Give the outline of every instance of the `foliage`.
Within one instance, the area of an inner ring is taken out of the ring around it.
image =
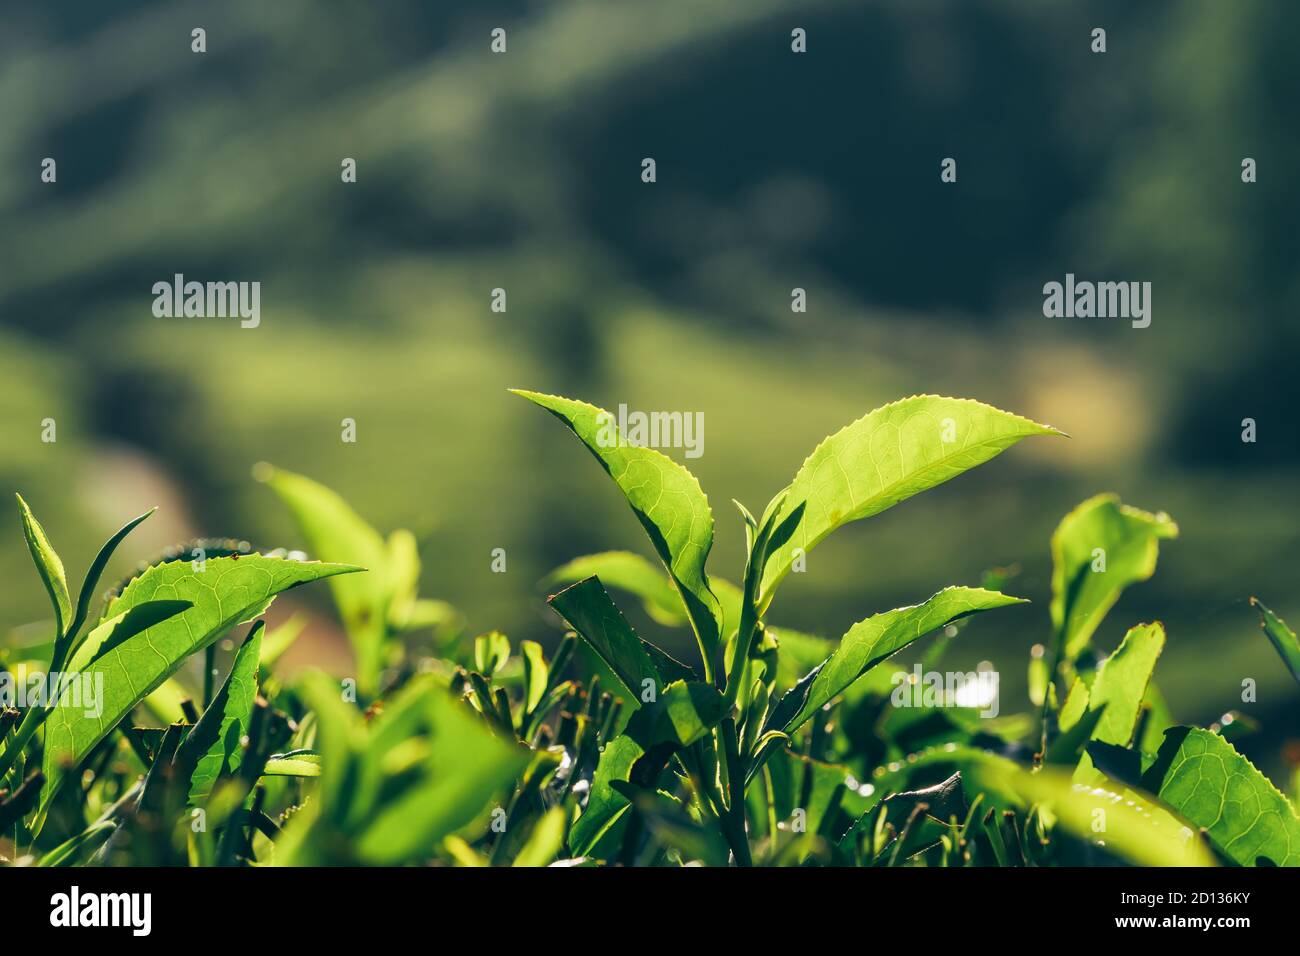
[[[646,530],[655,562],[629,550],[576,557],[549,576],[549,605],[568,630],[552,650],[493,631],[469,639],[449,605],[418,596],[418,543],[407,530],[383,536],[332,491],[304,477],[261,466],[257,472],[293,514],[317,562],[286,552],[215,551],[191,562],[184,553],[146,566],[89,618],[90,604],[110,555],[144,515],[125,526],[95,558],[74,606],[63,563],[27,503],[18,498],[23,534],[54,613],[46,656],[2,658],[7,688],[35,673],[60,675],[52,698],[0,716],[0,852],[17,864],[366,865],[1074,865],[1300,864],[1300,823],[1293,804],[1234,747],[1230,719],[1207,729],[1173,724],[1152,677],[1167,640],[1159,621],[1133,626],[1109,655],[1096,650],[1099,627],[1126,587],[1154,574],[1160,542],[1178,533],[1172,521],[1099,495],[1069,512],[1054,535],[1050,637],[1031,660],[1033,713],[996,715],[965,684],[952,697],[891,671],[884,662],[934,633],[922,656],[928,674],[973,617],[1026,602],[1003,592],[1008,575],[989,572],[979,586],[947,587],[916,605],[869,614],[835,642],[769,621],[779,586],[835,528],[872,516],[989,460],[1023,439],[1057,431],[977,402],[918,395],[880,408],[823,441],[758,517],[737,502],[746,528],[745,564],[733,583],[706,570],[715,528],[711,508],[696,478],[661,452],[627,443],[601,408],[553,396],[518,392],[564,422],[602,466]],[[278,659],[301,625],[265,630],[263,614],[283,590],[327,579],[356,658],[355,676],[283,675]],[[699,657],[681,662],[640,636],[606,588],[634,596],[657,623],[691,631]],[[1299,644],[1283,621],[1257,601],[1265,632],[1294,674]],[[248,625],[219,688],[211,680],[215,646]],[[165,690],[177,696],[180,719],[151,727],[151,699]],[[98,714],[71,699],[83,680],[103,683]],[[203,658],[203,692],[185,688],[183,664]]]

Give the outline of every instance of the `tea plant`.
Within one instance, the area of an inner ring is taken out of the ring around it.
[[[540,644],[489,632],[470,639],[452,606],[418,595],[418,541],[405,529],[383,536],[325,486],[263,465],[255,472],[291,512],[316,562],[282,550],[259,554],[237,542],[199,542],[143,566],[89,619],[100,577],[115,548],[147,514],[125,525],[95,557],[73,607],[62,562],[21,497],[23,533],[53,608],[50,641],[3,650],[0,678],[8,692],[52,680],[48,694],[0,713],[0,852],[11,864],[116,864],[795,865],[1300,864],[1300,823],[1292,803],[1232,747],[1245,716],[1230,714],[1208,729],[1176,725],[1152,677],[1166,637],[1159,622],[1135,625],[1109,655],[1093,645],[1099,626],[1125,588],[1154,574],[1160,541],[1177,537],[1174,522],[1099,495],[1069,512],[1054,534],[1050,631],[1029,662],[1030,713],[981,716],[986,701],[932,695],[882,664],[926,635],[938,633],[921,660],[928,673],[974,614],[1025,602],[1004,592],[1011,572],[986,572],[980,587],[948,587],[917,605],[871,614],[835,642],[776,624],[768,617],[781,581],[836,527],[872,516],[992,458],[1024,438],[1057,431],[976,402],[919,395],[878,409],[823,441],[758,517],[737,502],[746,532],[745,562],[734,584],[706,570],[715,523],[696,478],[664,454],[623,441],[600,408],[562,398],[520,391],[571,429],[614,481],[647,533],[658,564],[628,550],[577,557],[551,574],[549,604],[570,629],[549,657]],[[302,628],[296,619],[267,631],[261,616],[284,589],[326,578],[357,662],[342,680],[314,671],[286,682],[278,659]],[[640,637],[606,589],[630,593],[657,623],[690,631],[698,653],[684,663]],[[1300,642],[1276,615],[1255,601],[1267,637],[1300,680]],[[220,686],[213,679],[219,646],[234,652]]]

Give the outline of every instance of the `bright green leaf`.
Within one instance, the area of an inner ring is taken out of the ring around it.
[[[566,424],[582,441],[620,487],[669,572],[691,620],[704,661],[706,676],[710,678],[723,624],[721,608],[709,584],[704,566],[713,543],[713,518],[708,502],[697,480],[688,470],[656,450],[628,444],[616,427],[613,415],[589,404],[528,391],[511,390],[548,410]]]
[[[1103,662],[1096,674],[1087,698],[1089,712],[1103,711],[1090,736],[1090,740],[1122,747],[1129,746],[1135,731],[1143,700],[1157,661],[1165,642],[1164,628],[1158,622],[1134,627],[1128,632],[1118,648]],[[1091,758],[1085,753],[1081,758],[1075,777],[1076,781],[1100,783],[1104,777],[1093,769]],[[1063,713],[1062,728],[1067,725]]]
[[[1149,513],[1121,504],[1116,495],[1100,494],[1080,504],[1061,521],[1052,538],[1053,571],[1051,613],[1053,627],[1065,660],[1072,661],[1086,648],[1101,621],[1128,585],[1148,579],[1155,570],[1159,540],[1177,537],[1178,527],[1166,515]]]
[[[1101,665],[1092,684],[1088,705],[1090,711],[1105,708],[1105,714],[1095,728],[1092,739],[1121,746],[1128,746],[1132,739],[1144,695],[1165,642],[1163,625],[1156,623],[1134,626],[1126,635],[1120,645]]]
[[[297,750],[279,754],[274,754],[268,759],[263,771],[263,776],[312,777],[320,776],[322,763],[320,754],[312,750]]]
[[[585,856],[631,807],[630,801],[611,785],[616,781],[628,781],[634,765],[646,752],[629,736],[618,736],[603,747],[594,775],[586,808],[570,829],[569,848],[574,855]]]
[[[154,565],[135,578],[104,612],[106,621],[128,614],[141,605],[161,599],[189,601],[193,606],[123,639],[113,634],[96,639],[97,628],[82,645],[68,668],[85,680],[103,680],[100,714],[88,714],[85,709],[58,705],[46,723],[44,762],[46,781],[43,803],[47,803],[69,767],[75,767],[137,703],[171,676],[189,655],[203,649],[231,628],[263,613],[277,594],[298,585],[359,569],[342,565],[292,561],[255,555],[208,559],[200,572],[188,560]]]
[[[1179,727],[1169,731],[1153,765],[1143,777],[1144,786],[1195,826],[1205,829],[1219,850],[1242,866],[1256,866],[1263,859],[1277,866],[1300,866],[1300,817],[1279,790],[1223,737],[1201,728]]]
[[[505,634],[495,630],[475,637],[474,646],[475,669],[486,677],[491,677],[505,666],[510,656],[510,642]]]
[[[792,732],[828,702],[844,691],[876,665],[915,640],[952,622],[978,612],[1025,602],[1019,598],[977,588],[951,587],[937,593],[922,604],[881,613],[856,624],[845,634],[836,650],[808,677],[786,695],[768,723],[768,727]]]
[[[677,748],[688,745],[701,738],[720,721],[725,711],[723,696],[711,685],[698,682],[677,682],[666,687],[656,701],[643,705],[628,721],[625,732],[645,750],[667,743]]]
[[[1107,850],[1139,866],[1214,866],[1214,857],[1197,835],[1141,793],[1130,791],[1119,793],[1100,787],[1091,787],[1073,782],[1067,772],[1049,767],[1030,773],[1009,760],[984,751],[966,750],[943,757],[962,765],[968,793],[984,792],[993,805],[1025,809],[1035,805],[1048,809],[1056,824],[1082,841],[1104,844]],[[1105,832],[1099,834],[1095,828],[1099,819],[1105,822]]]
[[[417,540],[414,534],[406,529],[398,529],[390,534],[386,543],[385,569],[389,594],[387,609],[388,623],[396,630],[403,630],[409,625],[418,599],[418,588],[421,566]]]
[[[940,484],[992,458],[1021,439],[1033,435],[1062,434],[1055,429],[974,401],[923,395],[904,399],[877,409],[822,441],[807,459],[785,492],[784,515],[793,515],[802,505],[803,511],[787,539],[769,556],[760,591],[760,609],[769,606],[774,589],[790,570],[796,548],[806,553],[833,531],[846,523],[875,515],[912,496]]]
[[[523,656],[525,693],[524,704],[526,713],[532,713],[546,694],[549,677],[549,669],[541,645],[533,641],[522,641],[520,650]]]
[[[331,578],[330,587],[357,659],[359,684],[363,694],[374,694],[384,664],[385,642],[392,590],[389,572],[390,545],[334,491],[306,477],[260,464],[254,475],[267,483],[289,509],[307,542],[313,557],[322,561],[347,563],[367,569],[367,573]]]
[[[1261,627],[1281,657],[1294,678],[1300,682],[1300,640],[1281,618],[1277,616],[1256,598],[1251,598],[1251,602],[1261,616]]]
[[[559,805],[548,810],[535,824],[525,844],[511,864],[515,867],[543,867],[549,865],[556,857],[563,845],[566,819],[564,809]]]
[[[183,766],[193,765],[190,781],[189,801],[191,806],[200,806],[205,802],[219,776],[239,770],[243,755],[242,738],[247,734],[258,689],[257,677],[262,645],[262,622],[258,622],[237,652],[231,669],[220,689],[178,750],[175,760]]]
[[[34,563],[50,598],[56,618],[57,636],[63,637],[72,621],[73,612],[64,567],[56,551],[50,543],[44,530],[21,495],[16,495],[22,520],[25,538]]]

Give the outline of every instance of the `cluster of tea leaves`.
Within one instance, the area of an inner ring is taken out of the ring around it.
[[[304,477],[260,465],[256,473],[295,518],[313,562],[282,552],[189,547],[143,567],[90,620],[90,606],[109,556],[144,515],[122,528],[93,561],[74,607],[61,558],[21,498],[23,533],[54,612],[50,641],[4,652],[0,674],[13,682],[44,671],[103,682],[100,708],[71,706],[76,680],[65,680],[56,704],[0,714],[0,855],[18,864],[367,865],[1041,865],[1086,863],[1284,865],[1300,864],[1300,823],[1293,803],[1232,746],[1249,719],[1232,713],[1208,729],[1176,724],[1153,678],[1167,638],[1160,622],[1138,624],[1108,653],[1093,638],[1124,590],[1154,574],[1160,543],[1178,535],[1173,521],[1098,495],[1069,512],[1052,537],[1053,591],[1042,643],[1031,657],[1029,710],[988,717],[985,700],[945,698],[885,663],[914,644],[929,675],[974,616],[1026,603],[1005,592],[1012,575],[986,571],[979,586],[949,587],[912,606],[871,613],[834,641],[768,620],[781,581],[842,524],[868,518],[1052,429],[975,402],[920,395],[877,409],[823,441],[758,517],[737,502],[746,530],[746,562],[733,582],[708,570],[714,514],[694,475],[660,452],[627,443],[602,409],[556,396],[519,392],[561,420],[597,460],[647,531],[650,558],[635,550],[577,556],[550,575],[548,604],[567,631],[549,656],[541,644],[490,631],[471,638],[451,605],[419,596],[419,543],[407,530],[381,535],[333,491]],[[353,674],[281,676],[279,658],[303,629],[298,619],[267,631],[261,616],[284,589],[326,579],[356,656]],[[691,633],[698,653],[684,662],[639,636],[610,591],[639,603],[655,622]],[[1265,633],[1300,680],[1300,643],[1282,620],[1256,601]]]

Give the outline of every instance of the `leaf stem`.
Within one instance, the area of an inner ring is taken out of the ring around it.
[[[746,831],[745,774],[740,759],[736,726],[734,716],[728,716],[723,720],[720,731],[724,749],[724,759],[728,779],[727,792],[728,802],[724,828],[738,865],[748,867],[753,865]]]

